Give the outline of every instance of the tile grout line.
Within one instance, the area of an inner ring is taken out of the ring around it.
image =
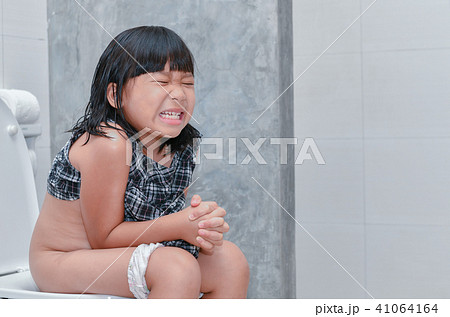
[[[450,227],[450,223],[398,223],[394,222],[390,223],[384,222],[365,222],[367,223],[361,222],[335,222],[317,221],[311,220],[309,221],[302,221],[303,224],[314,225],[318,225],[341,226],[365,226],[369,227],[380,226],[397,226],[417,228],[429,227],[433,228],[446,227]]]
[[[4,37],[17,39],[34,40],[38,41],[42,41],[46,42],[47,40],[45,38],[33,37],[24,36],[20,35],[8,34],[3,33],[3,20],[2,22],[2,36]]]
[[[425,51],[446,50],[450,50],[450,46],[443,46],[441,47],[422,47],[400,48],[385,49],[371,50],[365,50],[366,55],[367,54],[387,53],[408,52]],[[346,51],[342,52],[328,52],[323,55],[330,56],[353,55],[358,55],[361,53],[357,51]],[[292,57],[297,58],[304,58],[317,56],[311,52],[307,54],[296,54]]]
[[[436,139],[443,140],[450,140],[450,136],[396,136],[388,137],[390,136],[382,137],[370,137],[366,136],[356,137],[313,137],[310,135],[306,136],[301,136],[297,139],[313,138],[314,140],[329,141],[354,141],[361,140],[368,141],[391,140],[429,140],[427,139],[436,140]]]
[[[3,33],[4,29],[4,25],[3,21],[4,21],[3,15],[4,17],[3,10],[3,0],[0,0],[1,2],[1,29],[2,33],[1,36],[1,41],[2,59],[2,88],[4,88],[5,83],[4,72],[5,74],[4,65],[4,37]]]
[[[360,72],[360,76],[361,84],[360,88],[361,106],[361,116],[362,138],[362,184],[363,206],[363,231],[364,269],[364,285],[367,290],[367,282],[368,278],[367,277],[368,273],[367,268],[367,219],[366,211],[367,213],[366,204],[366,160],[365,155],[366,151],[365,146],[365,129],[364,94],[364,67],[363,40],[363,26],[362,19],[360,19]],[[360,9],[360,13],[362,10],[362,0],[359,1]],[[364,294],[364,297],[367,298],[367,294]]]

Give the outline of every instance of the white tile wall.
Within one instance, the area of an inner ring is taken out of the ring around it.
[[[365,146],[365,173],[366,219],[367,223],[381,224],[438,225],[450,225],[449,209],[450,203],[450,138],[443,139],[423,138],[399,139],[387,138],[385,139],[367,140]]]
[[[294,86],[295,137],[313,137],[327,162],[325,166],[309,165],[296,166],[296,219],[308,227],[339,259],[343,258],[367,290],[376,298],[449,298],[450,292],[447,244],[450,233],[449,199],[450,177],[450,19],[450,0],[398,0],[394,1],[377,1],[364,15],[358,27],[344,36],[303,75]],[[317,57],[321,47],[325,47],[333,41],[344,20],[357,15],[355,1],[348,0],[293,1],[294,31],[294,74],[301,72]],[[331,264],[332,259],[316,245],[299,229],[296,234],[297,280],[297,297],[302,298],[318,298],[337,297],[370,298],[365,292],[357,293],[354,285],[346,280],[344,270]],[[360,0],[360,13],[374,0]]]
[[[449,282],[450,270],[450,254],[447,246],[450,239],[450,226],[431,226],[421,225],[417,226],[399,225],[367,225],[366,230],[367,237],[366,248],[367,258],[366,262],[367,268],[367,287],[375,298],[450,298]]]
[[[46,0],[35,0],[31,1],[21,0],[0,0],[2,10],[1,15],[2,22],[0,27],[2,48],[0,54],[2,62],[0,66],[0,87],[8,89],[21,89],[29,91],[37,97],[41,110],[39,121],[42,127],[42,135],[36,140],[36,150],[38,162],[38,168],[36,178],[36,186],[39,202],[41,206],[46,190],[46,180],[50,165],[49,107],[48,57]]]
[[[343,224],[335,225],[330,224],[320,225],[308,223],[302,223],[302,225],[310,234],[306,233],[300,226],[296,227],[297,236],[296,240],[297,258],[297,298],[365,298],[366,292],[358,284],[365,285],[364,262],[364,226]]]
[[[293,0],[293,11],[294,13],[293,26],[295,34],[294,49],[294,55],[313,55],[318,56],[344,32],[360,14],[360,5],[359,0],[343,0],[339,1],[329,0],[319,0],[315,1],[307,0]],[[328,53],[339,53],[360,52],[360,23],[356,22],[347,30],[335,44],[329,48]]]
[[[4,14],[3,21],[3,34],[5,35],[21,37],[25,38],[47,40],[47,8],[45,0],[2,0],[3,4],[3,10]]]
[[[353,224],[364,224],[363,169],[364,165],[363,156],[363,144],[362,139],[344,140],[332,140],[314,139],[326,163],[325,165],[319,165],[314,161],[306,161],[301,165],[296,165],[296,216],[302,221],[324,223]]]
[[[363,72],[364,124],[366,137],[450,137],[450,48],[441,50],[416,50],[364,53],[363,62]]]
[[[37,146],[49,146],[49,106],[48,57],[48,52],[47,41],[7,36],[3,35],[4,51],[4,87],[10,89],[21,89],[26,90],[35,95],[39,102],[41,109],[41,114],[40,118],[42,126],[43,132]]]
[[[376,2],[363,16],[361,20],[362,46],[364,51],[396,50],[417,49],[450,48],[449,15],[450,17],[450,2],[447,0],[407,0],[385,1],[380,0]],[[371,4],[374,0],[361,0],[362,11]]]
[[[0,87],[3,87],[3,66],[4,62],[3,57],[3,36],[1,36],[0,39],[0,62],[1,60],[0,67]],[[1,6],[0,7],[0,34],[3,34],[3,11]],[[1,2],[0,0],[0,6],[1,4]]]
[[[294,84],[295,113],[295,132],[297,136],[307,137],[312,136],[319,138],[362,138],[362,126],[361,119],[362,115],[361,100],[361,61],[360,54],[338,54],[336,55],[324,55],[307,70]],[[313,62],[316,56],[296,56],[294,63],[294,78],[300,76]]]

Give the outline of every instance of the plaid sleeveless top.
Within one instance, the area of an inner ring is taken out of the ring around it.
[[[139,221],[150,220],[182,210],[185,206],[185,200],[184,189],[190,185],[195,165],[194,158],[196,146],[189,145],[181,152],[175,152],[169,168],[154,161],[143,153],[142,145],[138,140],[130,139],[132,147],[132,154],[130,168],[124,201],[124,221]],[[76,140],[73,135],[56,156],[52,163],[47,182],[47,192],[58,199],[67,200],[75,200],[80,199],[81,173],[72,166],[69,160],[69,149]],[[165,245],[183,248],[198,258],[199,248],[182,240],[160,242]]]

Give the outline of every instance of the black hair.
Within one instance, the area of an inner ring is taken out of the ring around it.
[[[101,129],[103,123],[108,127],[124,131],[128,136],[135,135],[138,131],[126,121],[122,107],[122,89],[131,78],[147,73],[162,71],[169,60],[170,62],[170,70],[189,72],[194,76],[194,57],[184,42],[176,33],[169,29],[161,26],[141,26],[123,31],[111,41],[99,59],[92,81],[90,98],[83,115],[68,132],[72,132],[75,139],[87,131],[88,137],[84,145],[89,141],[90,135],[107,136],[106,132]],[[200,132],[188,123],[177,137],[168,139],[160,145],[159,152],[163,149],[165,145],[169,145],[172,153],[183,150],[196,139],[201,137]],[[107,88],[109,83],[115,83],[115,102],[117,107],[111,106],[107,98]],[[114,122],[122,128],[109,125],[110,121]]]

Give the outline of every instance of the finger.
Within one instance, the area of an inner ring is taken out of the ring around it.
[[[195,208],[189,216],[190,221],[191,220],[195,220],[210,213],[216,211],[214,210],[218,209],[217,203],[213,202],[204,202],[197,207],[199,208]]]
[[[205,214],[211,213],[212,212],[216,209],[219,208],[219,207],[216,202],[212,201],[207,201],[203,202],[205,203]]]
[[[213,210],[219,207],[217,203],[218,202],[213,201],[209,201],[207,202],[210,207]]]
[[[196,195],[193,196],[191,200],[191,206],[193,207],[197,207],[201,202],[202,201],[200,196],[196,194]]]
[[[206,240],[216,243],[215,242],[222,240],[223,240],[223,234],[219,232],[215,231],[211,231],[203,229],[199,229],[198,232],[199,236]]]
[[[204,228],[205,230],[214,231],[222,233],[226,233],[228,232],[230,228],[228,224],[229,223],[224,222],[224,224],[223,225],[218,227]]]
[[[225,233],[229,231],[230,228],[228,223],[226,221],[222,227],[224,229],[223,233],[224,231]]]
[[[202,215],[202,216],[206,216],[205,219],[205,220],[213,217],[223,217],[227,214],[226,213],[225,209],[221,208],[222,207],[218,207],[211,211],[207,212],[203,214]],[[205,212],[205,210],[202,210],[202,212]],[[197,218],[199,218],[198,216]]]
[[[209,242],[215,246],[219,246],[223,245],[223,239],[221,240],[210,240],[204,239]]]
[[[225,223],[221,226],[220,227],[212,228],[212,230],[216,230],[222,233],[226,233],[228,232],[230,228],[228,223],[227,222],[223,222]]]
[[[189,216],[189,218],[191,221],[195,220],[204,214],[199,211],[199,208],[195,208],[199,206],[202,202],[201,197],[197,194],[193,196],[191,200],[191,207],[194,207],[195,209],[192,212]]]
[[[221,217],[213,217],[215,218],[210,218],[206,220],[203,220],[198,223],[198,227],[201,228],[214,228],[222,226],[225,222],[225,220]]]
[[[204,238],[202,239],[204,240],[215,246],[219,246],[223,245],[223,239],[219,240],[211,240]]]
[[[199,219],[202,220],[206,220],[211,219],[215,217],[219,217],[223,218],[226,214],[226,212],[224,208],[218,207],[212,212],[207,215],[204,215],[203,219]]]
[[[221,207],[217,207],[212,213],[211,211],[211,216],[216,217],[224,217],[226,215],[226,211],[225,209]]]
[[[208,228],[204,228],[205,230],[214,231],[222,233],[227,233],[229,231],[229,227],[228,223],[225,222],[222,226],[218,227]]]
[[[206,249],[204,250],[209,250],[209,251],[213,249],[214,245],[214,244],[206,240],[199,236],[198,235],[196,239],[200,246],[200,247]]]

